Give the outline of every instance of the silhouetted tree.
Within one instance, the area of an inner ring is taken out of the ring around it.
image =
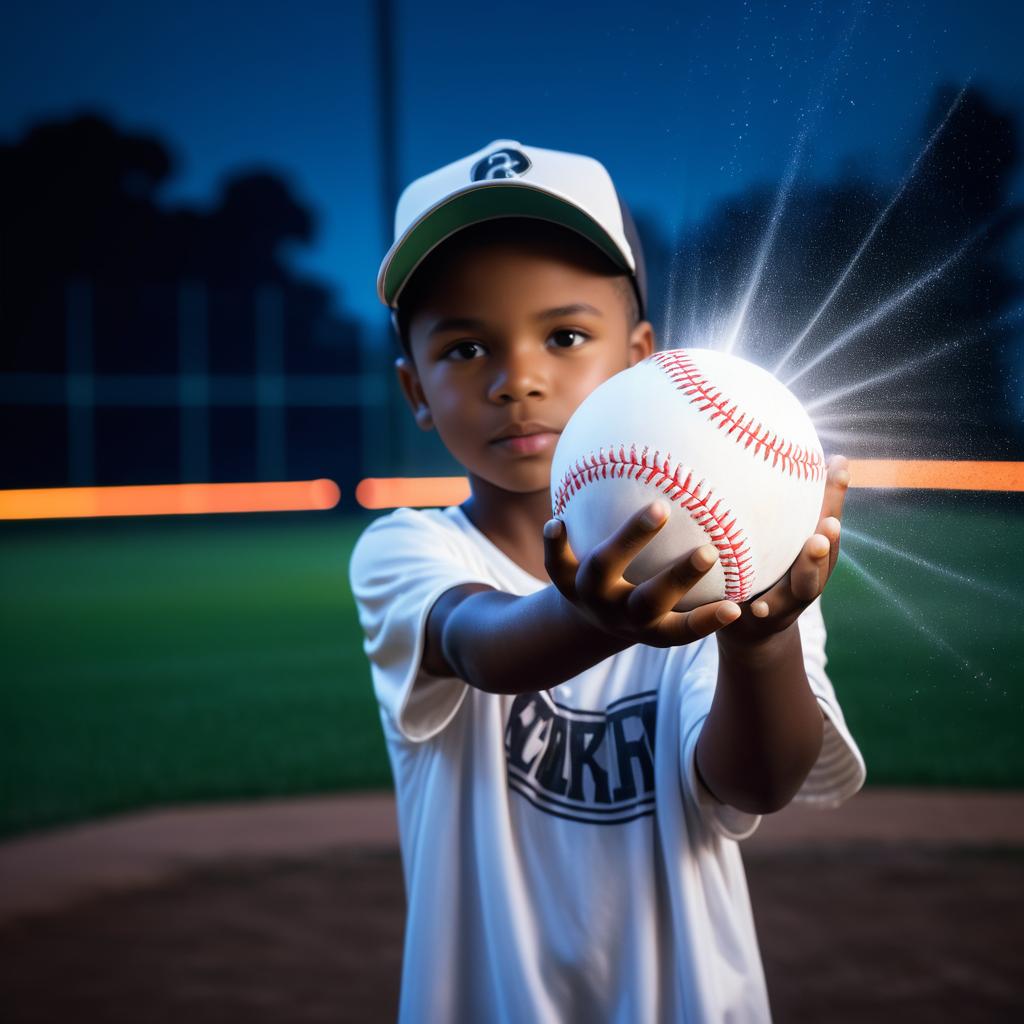
[[[778,375],[787,380],[844,334],[849,339],[796,380],[792,387],[806,403],[876,375],[883,379],[815,411],[821,419],[845,417],[843,437],[825,445],[855,454],[1003,456],[1022,439],[1010,389],[1017,367],[1006,313],[1021,300],[1022,281],[1012,270],[1008,247],[1022,220],[1022,208],[1008,203],[1010,183],[1020,154],[1015,121],[974,87],[966,91],[940,134],[830,304]],[[874,182],[852,167],[831,183],[798,185],[789,197],[747,314],[737,351],[771,368],[805,331],[893,196],[897,186]],[[710,344],[733,328],[733,316],[749,281],[777,199],[774,189],[757,189],[723,204],[687,239],[677,257],[683,270],[675,295],[674,344]],[[921,149],[954,101],[955,89],[939,89],[925,124]],[[885,303],[908,291],[907,298],[880,316]],[[907,155],[909,167],[920,149]]]
[[[123,132],[99,115],[85,114],[33,127],[18,141],[0,148],[0,372],[60,374],[85,368],[109,374],[194,373],[197,369],[183,353],[183,328],[201,336],[195,347],[211,372],[246,375],[260,369],[261,339],[273,334],[268,372],[358,372],[360,322],[334,308],[335,295],[322,284],[296,274],[283,259],[286,244],[307,244],[315,237],[315,219],[282,179],[264,168],[240,173],[226,182],[211,211],[166,207],[160,193],[173,176],[174,162],[166,145],[154,137]],[[95,416],[95,470],[98,483],[128,483],[175,479],[182,456],[178,412],[174,405],[130,407],[123,397],[117,408],[98,407]],[[65,483],[69,469],[64,458],[76,420],[65,419],[59,385],[55,406],[26,404],[3,410],[1,427],[21,440],[0,454],[0,485],[35,486]],[[314,406],[308,409],[288,408],[284,413],[289,473],[356,477],[359,454],[359,417],[356,409]],[[256,414],[236,396],[230,407],[211,408],[212,448],[208,465],[215,479],[250,478],[255,471]],[[73,293],[86,296],[77,306]]]
[[[68,281],[79,279],[140,298],[144,290],[197,281],[214,288],[250,290],[271,283],[283,289],[289,310],[288,356],[299,366],[337,369],[355,365],[358,349],[358,323],[332,311],[332,292],[317,282],[299,278],[282,262],[282,247],[289,242],[310,243],[316,232],[312,214],[293,197],[287,184],[267,170],[240,174],[227,182],[212,212],[164,208],[158,193],[172,175],[173,162],[166,146],[155,138],[122,133],[100,116],[84,115],[65,121],[36,126],[14,145],[0,146],[0,221],[4,225],[0,253],[0,300],[4,308],[2,369],[51,370],[63,368],[64,318],[52,314]],[[221,318],[215,344],[236,353],[232,361],[241,366],[249,362],[253,338],[252,322]],[[119,326],[115,310],[106,319],[106,340],[119,333],[136,333],[133,316]],[[174,355],[153,353],[153,368],[174,366]],[[174,344],[172,331],[160,344]]]

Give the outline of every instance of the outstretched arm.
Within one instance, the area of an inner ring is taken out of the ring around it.
[[[838,456],[831,461],[818,531],[808,540],[787,575],[767,593],[744,607],[740,620],[718,633],[719,673],[711,709],[696,746],[696,767],[706,787],[722,802],[751,813],[773,813],[789,803],[816,762],[822,744],[823,716],[806,678],[797,617],[822,592],[838,558],[841,514],[849,479],[846,461]]]
[[[480,689],[501,694],[549,689],[635,643],[668,646],[690,643],[739,618],[740,608],[729,600],[708,604],[680,614],[671,609],[715,563],[718,553],[708,544],[637,587],[621,577],[627,565],[664,525],[669,510],[660,502],[635,515],[579,564],[567,544],[564,527],[558,520],[550,520],[544,531],[545,563],[554,585],[528,596],[513,596],[476,583],[456,587],[441,596],[428,616],[423,668],[433,675],[458,677]]]
[[[468,584],[451,589],[440,597],[429,614],[423,668],[436,676],[457,676],[479,689],[497,693],[514,693],[551,688],[628,646],[582,619],[552,586],[523,598],[477,584]]]

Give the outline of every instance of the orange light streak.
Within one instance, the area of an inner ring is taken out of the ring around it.
[[[469,481],[463,477],[429,477],[425,478],[367,478],[359,482],[355,490],[355,498],[359,505],[367,509],[383,509],[403,507],[424,507],[458,505],[470,496]]]
[[[852,488],[999,491],[1024,491],[1024,462],[984,461],[851,459],[849,463]],[[439,477],[435,478],[368,478],[360,481],[355,490],[356,501],[364,508],[376,510],[404,507],[427,507],[459,504],[470,496],[468,481],[462,477]]]
[[[339,503],[340,491],[336,483],[328,478],[303,481],[203,484],[184,484],[11,490],[0,491],[0,519],[29,519],[293,511],[331,509]]]
[[[863,488],[965,490],[972,491],[1024,491],[1024,462],[991,461],[901,460],[862,460],[850,459],[851,487]]]
[[[0,520],[323,510],[335,507],[341,498],[337,483],[328,479],[305,481],[208,484],[182,484],[109,487],[0,490]],[[879,489],[919,489],[1024,492],[1024,462],[980,461],[850,459],[852,488]],[[366,478],[357,485],[354,495],[360,507],[376,510],[404,507],[427,507],[456,505],[470,497],[468,480],[463,477]]]

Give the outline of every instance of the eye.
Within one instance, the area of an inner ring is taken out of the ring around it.
[[[581,331],[573,329],[562,329],[552,333],[551,337],[556,347],[563,348],[573,348],[580,347],[590,336]]]
[[[468,361],[476,358],[485,353],[483,346],[478,342],[470,340],[465,340],[457,343],[445,352],[443,358],[455,361]]]

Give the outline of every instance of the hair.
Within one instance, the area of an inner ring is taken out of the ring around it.
[[[573,261],[594,273],[612,279],[623,301],[629,331],[641,321],[639,298],[632,277],[617,266],[595,245],[576,232],[555,223],[534,218],[506,217],[473,224],[458,231],[435,248],[416,269],[400,293],[397,308],[396,324],[398,339],[405,354],[411,355],[409,329],[413,316],[423,302],[436,288],[438,282],[461,254],[474,247],[505,243],[547,244],[568,253]]]

